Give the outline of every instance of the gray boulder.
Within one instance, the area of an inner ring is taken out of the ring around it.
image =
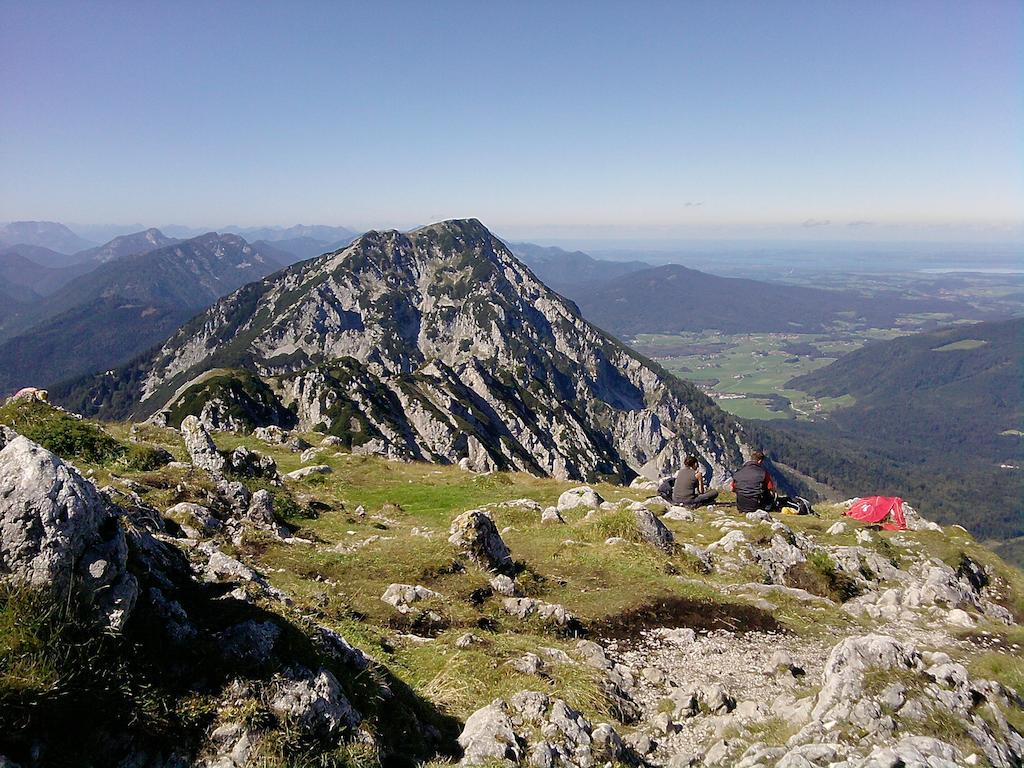
[[[512,569],[513,563],[510,551],[500,535],[493,521],[488,514],[480,510],[470,510],[456,517],[451,524],[449,542],[485,570],[509,574]]]
[[[207,507],[197,504],[186,502],[182,502],[172,506],[165,511],[164,515],[178,525],[188,539],[198,539],[214,535],[222,526],[221,521],[216,518]]]
[[[289,532],[284,526],[280,525],[274,515],[273,504],[273,499],[268,490],[261,489],[252,494],[245,516],[245,520],[257,528],[280,538],[288,536]]]
[[[502,604],[505,611],[511,615],[524,620],[534,615],[545,623],[553,624],[560,627],[569,626],[577,621],[576,617],[572,614],[562,605],[548,603],[532,598],[525,597],[521,598],[510,597],[504,600]]]
[[[216,635],[216,646],[224,660],[235,666],[250,669],[262,669],[270,665],[281,631],[277,624],[270,620],[262,621],[249,620],[230,626]]]
[[[506,702],[500,699],[474,713],[468,720],[459,741],[464,750],[463,765],[475,765],[499,762],[525,762],[531,766],[552,768],[559,766],[586,768],[600,764],[624,762],[629,755],[620,735],[608,724],[593,725],[579,712],[574,710],[563,701],[535,691],[520,691]]]
[[[54,454],[22,436],[7,439],[0,453],[0,580],[47,591],[59,599],[72,587],[100,624],[112,631],[120,630],[129,617],[138,594],[138,582],[127,570],[128,547],[124,531],[119,521],[120,511],[103,497],[94,486]]]
[[[493,593],[508,597],[516,597],[522,595],[514,580],[508,576],[503,574],[499,574],[492,578],[489,583]]]
[[[3,449],[7,443],[15,439],[19,434],[5,425],[0,424],[0,449]]]
[[[382,601],[392,606],[401,613],[405,614],[414,610],[412,604],[423,600],[443,597],[438,593],[419,585],[412,585],[392,583],[381,597]]]
[[[238,723],[227,723],[216,728],[210,736],[209,742],[212,754],[198,765],[202,768],[240,768],[249,765],[250,756],[258,743],[258,737],[249,729]]]
[[[517,736],[506,703],[501,700],[496,700],[489,705],[474,712],[467,720],[457,741],[464,752],[460,764],[465,766],[482,765],[496,761],[504,761],[509,760],[517,762],[523,757],[523,748]]]
[[[288,473],[284,476],[295,481],[303,479],[311,475],[318,474],[328,474],[332,472],[331,466],[326,465],[312,465],[314,466],[303,467]]]
[[[720,683],[713,683],[701,690],[698,694],[698,699],[700,706],[712,714],[725,714],[732,711],[736,706],[736,701],[726,690]]]
[[[921,655],[911,646],[906,646],[890,636],[870,634],[846,638],[832,649],[826,662],[822,678],[822,687],[817,697],[812,713],[816,720],[833,719],[846,721],[851,718],[853,709],[863,696],[865,675],[871,670],[913,670],[922,668]]]
[[[151,587],[145,592],[151,610],[159,620],[159,627],[162,631],[164,637],[176,646],[183,646],[194,641],[199,634],[198,630],[188,616],[181,604],[172,598],[167,597],[163,591],[157,587]]]
[[[300,455],[300,461],[305,464],[313,461],[322,453],[323,449],[318,447],[312,447],[303,451]]]
[[[567,490],[560,495],[557,504],[557,511],[562,512],[576,508],[581,506],[593,509],[597,509],[605,501],[595,490],[588,486],[580,486],[575,488]]]
[[[224,517],[238,519],[245,516],[251,499],[251,494],[246,486],[238,481],[229,481],[223,477],[218,477],[215,484],[215,495],[219,503],[220,511]]]
[[[276,444],[283,444],[288,438],[289,434],[279,426],[271,425],[270,426],[258,427],[253,432],[254,437],[267,443]]]
[[[544,523],[564,524],[565,522],[557,508],[553,507],[549,507],[544,509],[541,515],[541,522]]]
[[[966,764],[960,753],[954,746],[933,738],[921,736],[910,736],[902,739],[891,747],[876,747],[863,764],[863,768],[891,768],[896,765],[902,768],[956,768]]]
[[[285,674],[285,680],[280,686],[270,705],[275,713],[295,723],[303,732],[319,738],[325,739],[337,736],[341,730],[357,726],[361,721],[361,716],[353,707],[343,692],[337,679],[329,670],[322,668],[315,673],[300,667],[288,670]]]
[[[633,511],[640,536],[648,543],[657,548],[670,553],[674,546],[674,537],[671,531],[649,509],[642,508]]]
[[[365,672],[370,666],[371,660],[363,651],[351,645],[344,637],[334,630],[319,624],[316,629],[316,638],[320,647],[333,659],[342,663],[355,673]]]
[[[684,506],[672,505],[664,515],[665,518],[672,520],[684,522],[695,522],[696,516],[693,510]]]
[[[234,473],[249,477],[266,478],[276,485],[281,485],[281,479],[274,459],[258,452],[239,446],[227,456],[230,467]]]
[[[792,537],[788,536],[784,532],[773,535],[767,547],[751,546],[751,553],[754,559],[764,570],[771,583],[784,584],[787,571],[792,567],[806,561],[806,556],[800,546],[800,541]]]
[[[193,465],[206,470],[216,476],[221,476],[227,465],[227,460],[218,450],[208,430],[198,417],[191,415],[185,418],[181,425],[181,434]]]

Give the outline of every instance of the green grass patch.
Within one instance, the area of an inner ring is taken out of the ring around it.
[[[760,721],[747,726],[746,731],[747,737],[752,741],[760,742],[769,746],[784,746],[787,742],[799,729],[791,722],[779,717],[773,717],[766,720]]]
[[[0,407],[0,423],[5,424],[24,436],[63,458],[95,464],[108,464],[124,457],[127,451],[125,446],[92,422],[78,419],[43,402],[33,401],[17,401]]]
[[[95,422],[77,418],[42,401],[31,400],[12,402],[0,408],[0,424],[5,424],[27,438],[65,459],[86,464],[115,467],[120,470],[147,471],[162,467],[171,457],[163,449],[142,443],[126,443],[114,437]]]
[[[753,397],[744,397],[740,398],[716,398],[716,404],[724,410],[738,417],[763,420],[785,419],[790,418],[790,414],[785,411],[772,410],[769,406],[769,401]]]
[[[969,666],[972,676],[980,677],[997,681],[1015,690],[1019,693],[1024,694],[1024,657],[1019,653],[1013,653],[1002,651],[991,651],[983,654],[973,659]]]
[[[786,573],[786,580],[789,585],[838,602],[843,602],[861,594],[861,590],[855,580],[837,569],[835,563],[828,554],[822,551],[814,551],[809,553],[805,562],[794,565]]]

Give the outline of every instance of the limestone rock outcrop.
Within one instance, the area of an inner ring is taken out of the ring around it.
[[[605,501],[595,490],[588,486],[581,486],[579,487],[570,489],[564,492],[560,495],[556,505],[559,512],[563,512],[575,509],[580,506],[592,509],[597,509]]]
[[[201,469],[205,469],[215,476],[221,476],[227,466],[227,460],[218,450],[208,430],[201,420],[195,416],[187,416],[183,421],[180,429],[185,446],[193,464]]]
[[[594,725],[585,717],[561,700],[536,691],[520,691],[506,701],[499,699],[473,713],[467,720],[459,739],[463,754],[460,764],[466,766],[500,763],[550,767],[588,768],[597,764],[623,762],[631,755],[615,728],[606,723]]]
[[[500,573],[510,573],[513,567],[511,552],[500,535],[492,519],[486,512],[479,510],[470,510],[455,518],[451,524],[449,542],[483,569]]]
[[[71,466],[49,451],[21,436],[10,438],[8,433],[0,457],[0,580],[50,592],[59,601],[73,588],[81,600],[89,606],[97,621],[113,632],[121,629],[130,616],[138,594],[137,580],[127,569],[128,546],[117,509]]]
[[[671,552],[674,547],[674,536],[661,520],[656,517],[650,510],[645,508],[634,511],[638,532],[642,539],[650,545],[667,552]]]

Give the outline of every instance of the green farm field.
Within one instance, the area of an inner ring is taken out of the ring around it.
[[[714,332],[639,335],[628,341],[635,349],[656,361],[676,376],[696,383],[712,395],[723,409],[739,417],[765,420],[780,419],[816,419],[839,407],[852,404],[853,398],[846,396],[835,398],[814,397],[786,386],[791,379],[829,364],[842,355],[857,349],[870,340],[884,340],[901,334],[897,330],[869,329],[855,332],[839,332],[833,335],[817,334],[753,334],[725,335]]]

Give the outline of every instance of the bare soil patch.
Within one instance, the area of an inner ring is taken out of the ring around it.
[[[737,633],[779,631],[781,627],[771,613],[752,606],[743,604],[700,601],[681,597],[667,597],[654,600],[646,604],[588,626],[590,635],[619,640],[638,639],[644,630],[659,628],[691,628],[699,632],[726,630]]]

